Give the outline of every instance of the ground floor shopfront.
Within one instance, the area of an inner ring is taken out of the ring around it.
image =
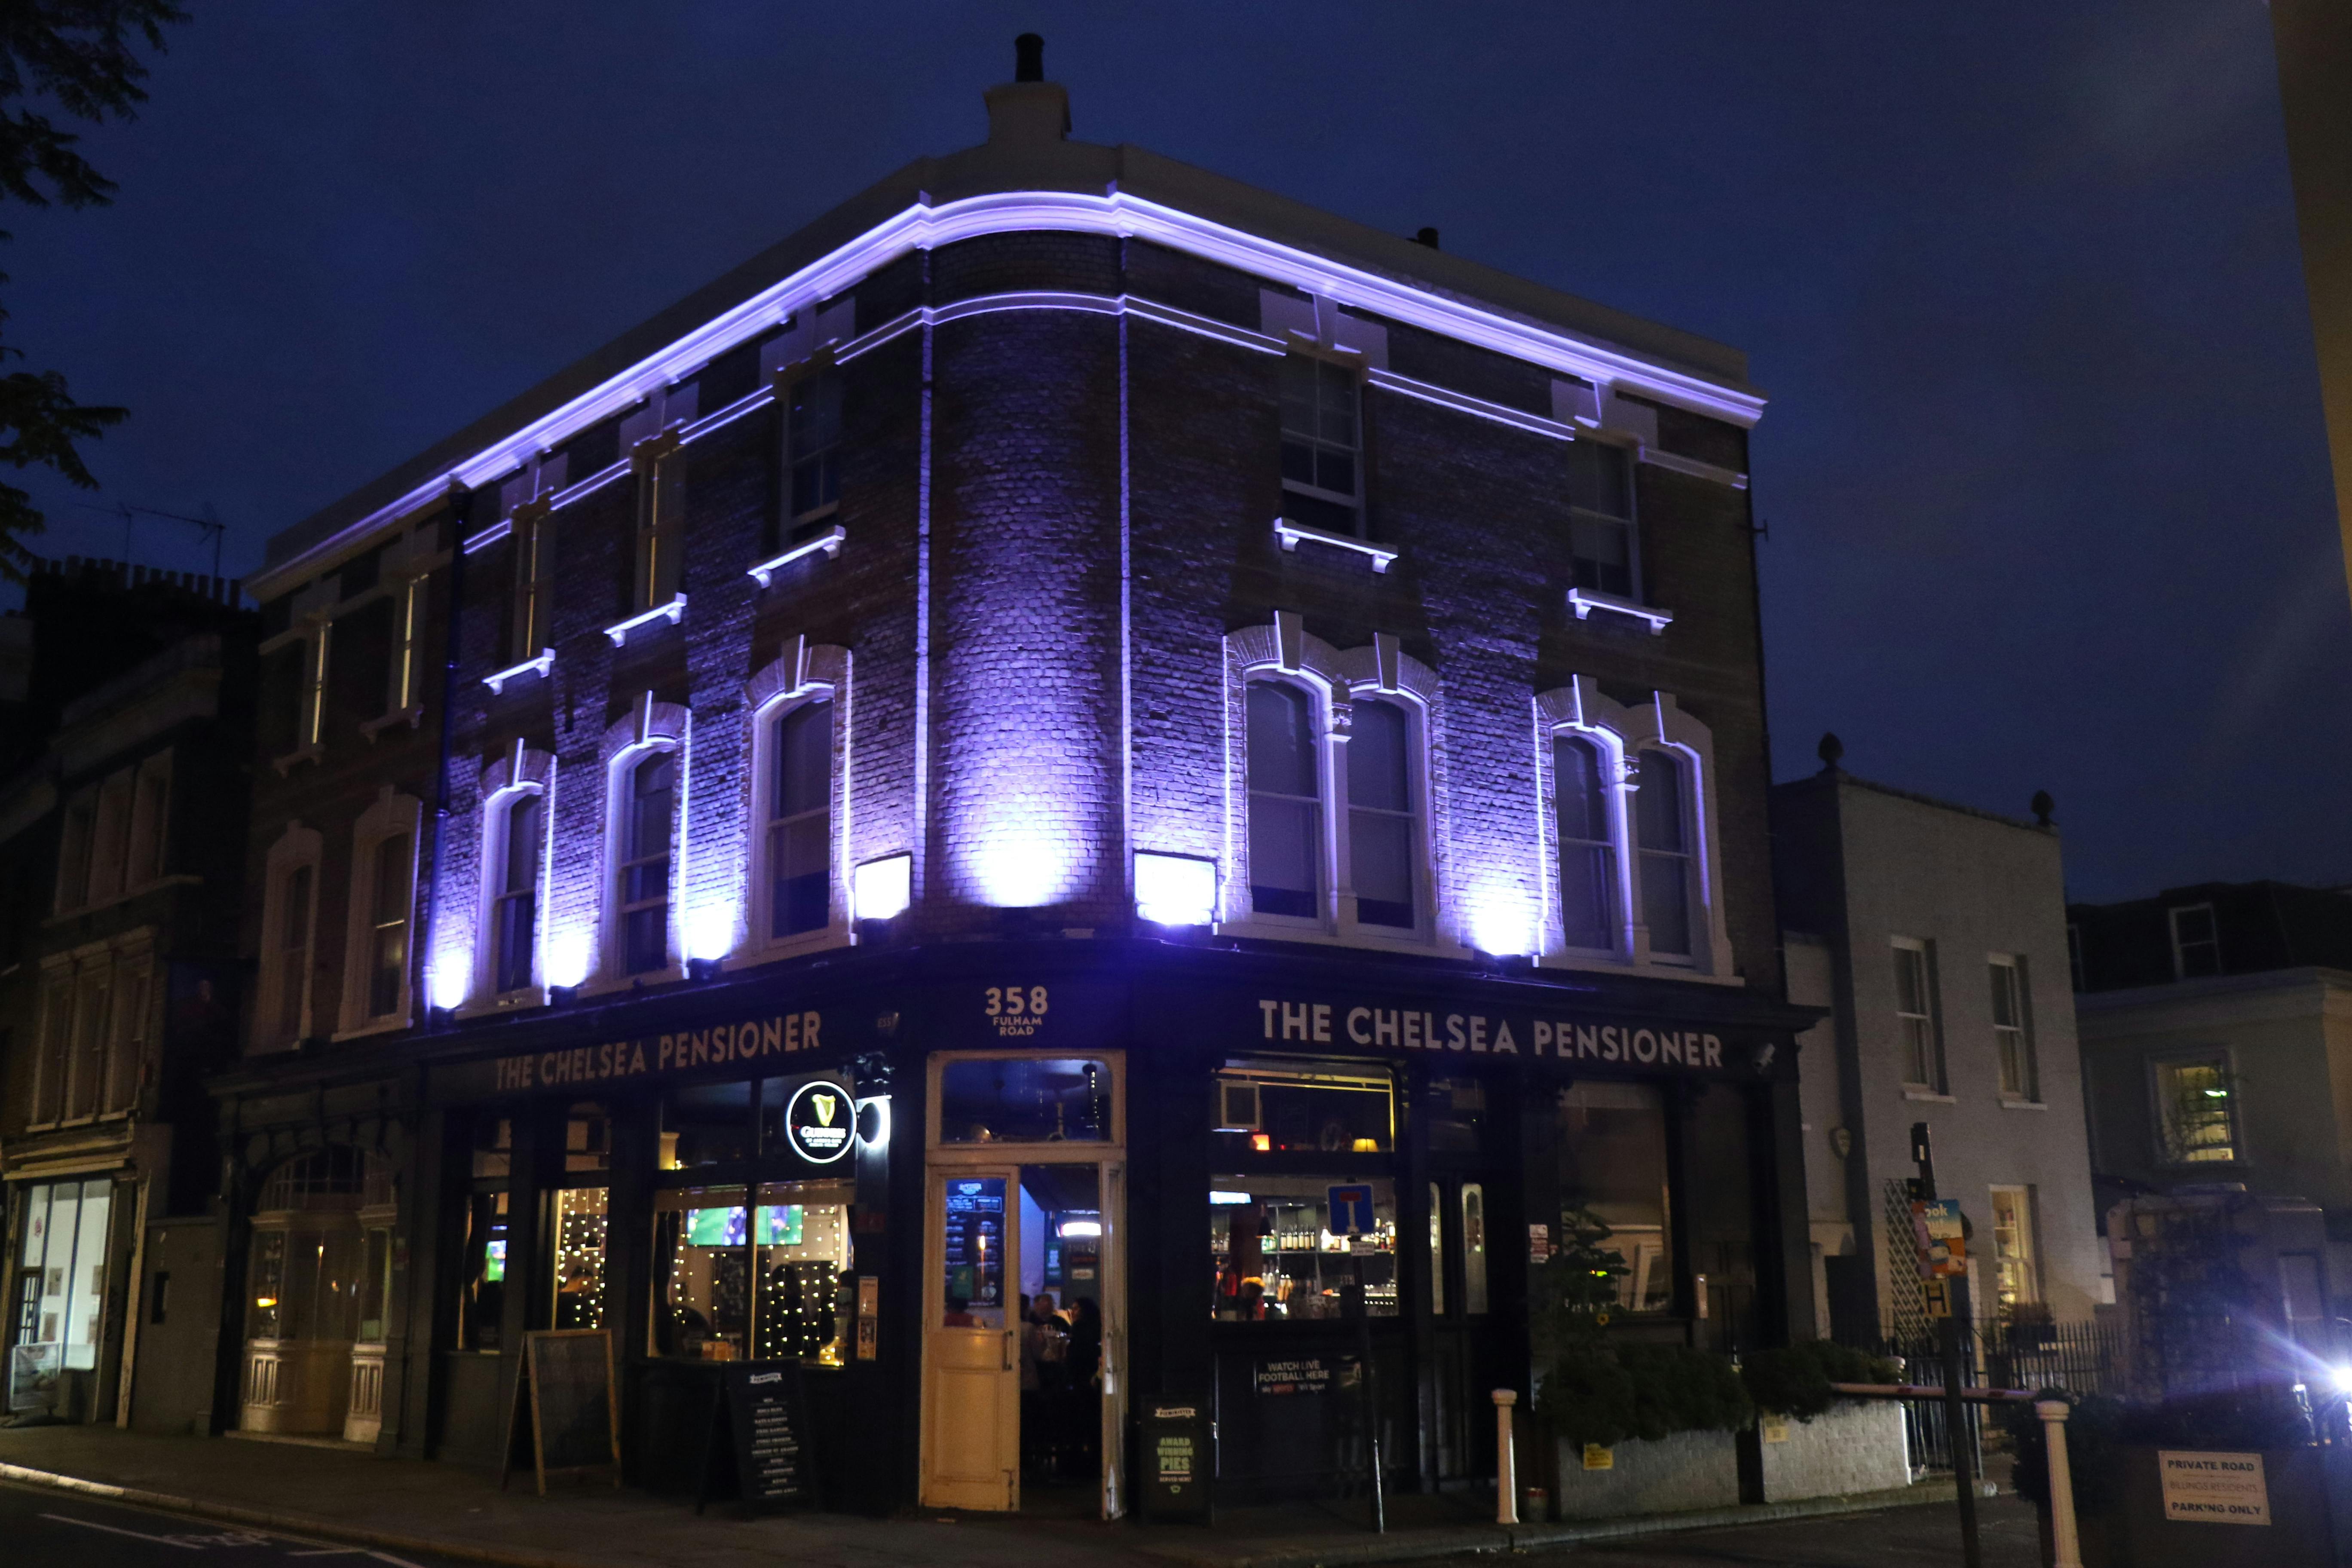
[[[615,1337],[625,1469],[635,1483],[687,1492],[699,1486],[720,1372],[745,1362],[798,1365],[826,1504],[1124,1512],[1136,1475],[1129,1435],[1144,1401],[1213,1411],[1217,1493],[1232,1500],[1328,1490],[1361,1479],[1375,1436],[1391,1486],[1428,1487],[1492,1476],[1491,1389],[1528,1386],[1526,1279],[1569,1208],[1599,1214],[1624,1259],[1620,1330],[1739,1349],[1809,1323],[1792,1037],[1806,1017],[1736,989],[1144,943],[1063,941],[853,954],[818,968],[716,979],[664,994],[451,1026],[385,1051],[259,1065],[217,1086],[236,1152],[217,1407],[220,1425],[345,1436],[394,1452],[484,1465],[499,1460],[522,1334],[539,1328],[602,1328]]]

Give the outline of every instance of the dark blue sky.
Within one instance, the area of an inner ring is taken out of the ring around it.
[[[2114,898],[2210,877],[2352,881],[2345,813],[2352,619],[2334,525],[2265,15],[2259,0],[2077,0],[1950,7],[1631,0],[1509,7],[1391,4],[810,5],[600,0],[411,0],[394,7],[193,0],[140,122],[88,138],[122,194],[109,212],[14,215],[10,336],[87,398],[131,405],[134,420],[91,451],[105,497],[229,521],[228,569],[249,569],[266,538],[740,260],[898,164],[982,138],[981,89],[1009,75],[1012,35],[1040,30],[1085,140],[1135,142],[1401,233],[1436,224],[1448,249],[1741,346],[1772,402],[1754,441],[1778,774],[1809,772],[1820,731],[1835,728],[1860,775],[2020,815],[2037,787],[2056,795],[2075,894]],[[120,554],[121,523],[59,506],[47,551]],[[136,558],[203,567],[193,530],[142,522]]]

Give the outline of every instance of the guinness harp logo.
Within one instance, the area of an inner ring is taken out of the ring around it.
[[[804,1161],[823,1164],[837,1161],[849,1151],[852,1141],[848,1120],[840,1115],[845,1097],[837,1084],[823,1081],[812,1081],[796,1089],[786,1106],[785,1125],[787,1137],[793,1149]]]

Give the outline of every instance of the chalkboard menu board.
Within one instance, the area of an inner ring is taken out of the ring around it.
[[[610,1468],[614,1486],[620,1486],[618,1415],[615,1399],[612,1335],[602,1330],[528,1331],[509,1417],[502,1489],[517,1458],[523,1408],[529,1406],[530,1458],[542,1495],[550,1474]]]
[[[1212,1517],[1211,1473],[1213,1428],[1202,1402],[1157,1402],[1145,1405],[1139,1421],[1143,1454],[1141,1504],[1147,1520],[1209,1523]]]
[[[792,1363],[755,1363],[722,1367],[698,1511],[711,1494],[725,1451],[730,1448],[741,1500],[756,1506],[816,1506],[817,1500],[814,1459],[810,1449],[807,1405],[801,1366]]]

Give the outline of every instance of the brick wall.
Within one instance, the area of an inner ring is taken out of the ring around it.
[[[752,832],[747,683],[795,637],[851,651],[848,861],[915,854],[918,901],[908,936],[1003,930],[992,906],[1034,906],[1034,924],[1124,929],[1129,846],[1213,856],[1224,852],[1228,771],[1226,637],[1287,610],[1335,649],[1364,648],[1383,632],[1437,673],[1429,741],[1450,784],[1437,850],[1457,922],[1487,946],[1540,933],[1549,881],[1539,837],[1531,696],[1588,675],[1622,700],[1664,689],[1713,731],[1725,886],[1737,971],[1768,992],[1778,987],[1764,823],[1765,733],[1746,493],[1651,465],[1638,469],[1645,595],[1677,617],[1661,636],[1628,616],[1569,613],[1564,447],[1555,439],[1376,386],[1364,394],[1370,531],[1400,554],[1387,573],[1328,546],[1278,547],[1278,355],[1130,315],[1019,309],[969,315],[908,331],[844,364],[843,549],[785,566],[764,589],[747,574],[774,531],[781,418],[772,405],[698,435],[688,446],[686,616],[608,641],[629,584],[637,480],[628,473],[557,510],[552,670],[489,691],[480,678],[505,666],[515,542],[490,542],[467,558],[447,824],[432,843],[441,693],[435,672],[421,723],[362,738],[356,714],[332,708],[320,759],[258,773],[252,864],[294,820],[324,832],[318,946],[322,1017],[341,991],[352,822],[387,784],[427,803],[425,864],[441,863],[436,961],[470,955],[480,860],[478,769],[520,740],[558,758],[550,931],[592,926],[604,888],[604,734],[648,696],[692,711],[681,900],[687,913],[744,909]],[[1144,244],[1051,233],[989,237],[897,263],[856,289],[856,331],[869,332],[915,308],[1029,289],[1138,296],[1255,331],[1258,280]],[[1391,322],[1396,373],[1532,413],[1549,414],[1549,372]],[[1740,432],[1677,412],[1671,446],[1745,458]],[[449,610],[447,565],[435,573],[427,639],[437,657]],[[496,486],[468,508],[468,533],[496,523]],[[259,944],[259,877],[247,901],[248,952]]]

